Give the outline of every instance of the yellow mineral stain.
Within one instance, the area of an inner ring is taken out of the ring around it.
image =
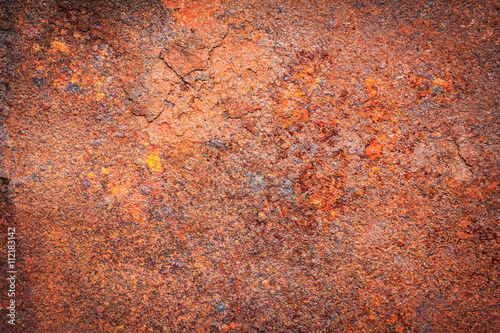
[[[98,101],[100,101],[104,99],[105,95],[104,93],[97,93],[96,96]]]
[[[151,169],[152,170],[156,172],[160,172],[162,169],[162,167],[159,155],[158,155],[157,151],[152,151],[154,152],[151,152],[146,161],[148,165]]]
[[[88,178],[92,179],[96,178],[96,175],[93,173],[89,173],[88,176]]]

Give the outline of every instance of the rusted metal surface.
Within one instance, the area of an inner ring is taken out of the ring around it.
[[[494,332],[500,329],[499,122],[500,43],[498,2],[440,1],[267,1],[47,1],[3,1],[0,16],[1,107],[0,148],[2,263],[7,261],[7,228],[15,226],[17,241],[16,326],[8,324],[7,282],[2,284],[1,332]],[[2,266],[2,281],[8,277],[7,267]]]

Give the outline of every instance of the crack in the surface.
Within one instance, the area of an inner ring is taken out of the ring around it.
[[[167,61],[163,55],[163,51],[165,51],[168,49],[164,49],[159,55],[158,58],[164,62],[166,66],[174,72],[182,81],[182,82],[191,87],[192,85],[193,84],[186,80],[186,76],[187,77],[192,73],[196,72],[197,71],[205,71],[208,69],[206,68],[196,68],[190,71],[184,75],[182,75],[174,69],[174,67]],[[229,33],[229,32],[226,28],[226,33],[222,36],[221,41],[217,44],[213,46],[208,49],[208,58],[207,60],[211,67],[212,54],[213,50],[214,50],[222,46],[225,40]]]
[[[222,38],[219,44],[214,45],[214,46],[209,49],[209,60],[211,60],[211,54],[213,50],[222,46],[225,40],[229,33],[229,32],[226,28],[226,32]]]
[[[196,69],[186,74],[184,77],[180,74],[171,66],[163,56],[161,51],[158,57],[158,58],[164,62],[167,67],[171,70],[181,79],[183,83],[189,86],[191,86],[191,84],[183,78],[194,71],[198,69]]]
[[[104,42],[107,46],[113,50],[114,54],[121,56],[125,54],[130,54],[129,52],[125,51],[118,51],[109,41],[102,37],[95,36],[90,32],[89,32],[91,40],[95,42],[96,41],[100,41]]]
[[[147,114],[139,114],[135,113],[132,109],[132,113],[137,117],[144,117],[148,123],[151,123],[161,115],[163,111],[163,108],[157,115],[153,114],[152,113],[153,118],[149,119]],[[130,103],[138,103],[136,100],[131,97],[130,97],[126,92],[124,97],[128,99]],[[134,107],[133,105],[132,108]]]
[[[460,152],[460,147],[457,143],[457,142],[453,140],[453,142],[457,150],[457,153],[459,157],[469,169],[470,172],[473,173],[472,171],[472,167],[474,167],[469,163],[467,161],[462,155],[461,150]]]

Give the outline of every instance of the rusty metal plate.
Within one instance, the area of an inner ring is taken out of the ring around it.
[[[0,332],[494,332],[500,329],[499,95],[500,69],[500,7],[497,1],[232,1],[110,1],[2,1],[0,16],[0,71],[1,301]]]

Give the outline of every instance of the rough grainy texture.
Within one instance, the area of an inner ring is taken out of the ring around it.
[[[496,1],[224,1],[111,1],[2,1],[0,16],[0,150],[2,289],[0,332],[491,332],[500,331],[500,177],[500,4]],[[7,227],[16,227],[17,247],[16,327],[7,324]]]

